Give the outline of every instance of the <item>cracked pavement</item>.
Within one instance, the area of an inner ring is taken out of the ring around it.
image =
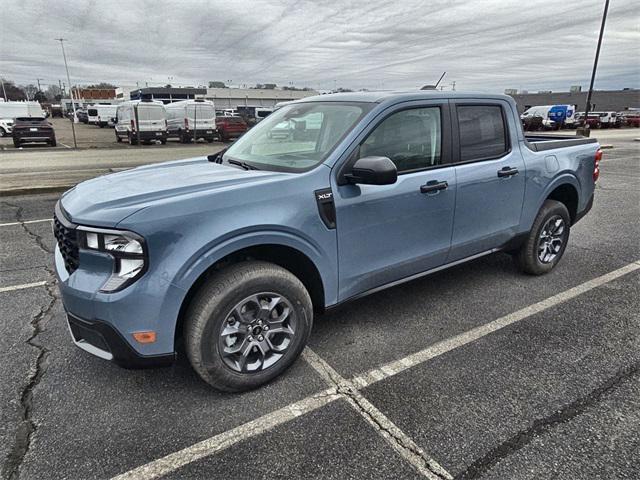
[[[639,478],[640,384],[640,271],[631,273],[554,307],[364,388],[356,388],[349,379],[544,299],[640,259],[640,144],[629,142],[605,152],[594,210],[572,230],[569,247],[558,269],[546,277],[526,277],[515,270],[508,256],[499,254],[361,299],[317,318],[309,347],[329,368],[316,369],[313,362],[299,361],[281,378],[262,389],[239,395],[218,394],[199,381],[183,358],[173,367],[156,370],[124,370],[79,351],[70,341],[51,266],[54,241],[49,223],[20,223],[50,217],[57,194],[0,198],[0,223],[18,223],[0,228],[0,288],[46,280],[47,285],[0,293],[0,450],[3,479],[109,478],[222,433],[313,395],[332,401],[225,449],[177,468],[160,478],[374,478],[378,479],[447,478],[464,479]]]

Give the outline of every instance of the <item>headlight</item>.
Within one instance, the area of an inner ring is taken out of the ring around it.
[[[125,231],[102,229],[80,226],[78,230],[80,235],[79,242],[81,248],[109,253],[114,259],[114,270],[111,276],[99,291],[105,292],[114,292],[122,289],[134,282],[144,273],[147,267],[147,257],[143,238],[133,232]]]

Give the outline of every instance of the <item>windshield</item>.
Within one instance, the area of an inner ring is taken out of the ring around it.
[[[250,130],[228,149],[222,159],[226,160],[231,159],[242,161],[261,169],[287,171],[301,171],[310,169],[322,162],[339,142],[355,124],[372,107],[365,103],[356,103],[310,102],[285,106],[270,115]]]

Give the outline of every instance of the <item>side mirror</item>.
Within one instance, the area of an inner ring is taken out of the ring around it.
[[[345,175],[346,180],[350,183],[357,184],[386,185],[395,183],[397,179],[397,169],[395,165],[389,158],[380,156],[371,156],[358,159],[353,166],[351,172]]]

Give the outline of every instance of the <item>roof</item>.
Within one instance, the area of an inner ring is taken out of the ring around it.
[[[206,92],[206,88],[182,87],[173,87],[169,88],[161,87],[146,87],[142,88],[131,90],[130,94],[143,94],[141,95],[150,94],[156,95],[183,94],[195,94],[204,95]]]
[[[225,99],[265,99],[283,101],[294,100],[317,95],[316,91],[289,90],[269,89],[251,89],[229,88],[207,88],[206,98]]]
[[[466,98],[471,99],[479,98],[498,99],[512,101],[512,97],[501,94],[495,94],[449,91],[426,90],[413,90],[409,91],[372,91],[356,92],[336,93],[304,98],[301,102],[312,101],[332,101],[355,102],[378,103],[387,102],[394,103],[402,101],[438,99],[462,99]]]

